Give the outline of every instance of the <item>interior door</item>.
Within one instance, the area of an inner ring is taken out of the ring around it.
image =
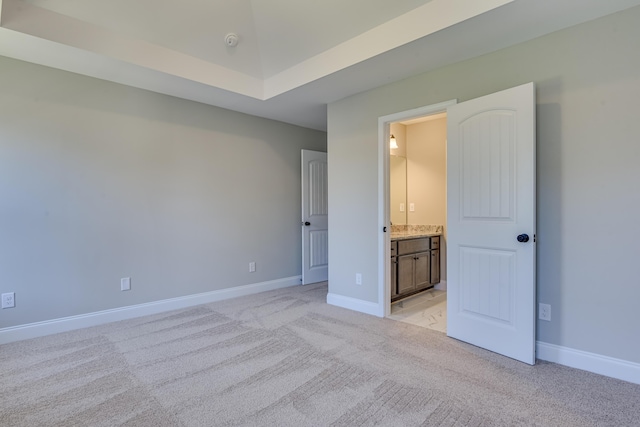
[[[308,150],[302,150],[302,265],[302,283],[307,284],[328,280],[328,224],[327,169],[327,153]]]
[[[447,178],[447,223],[448,227],[447,260],[447,335],[530,364],[535,364],[535,232],[536,221],[535,212],[535,89],[533,82],[521,86],[451,106],[448,110]]]

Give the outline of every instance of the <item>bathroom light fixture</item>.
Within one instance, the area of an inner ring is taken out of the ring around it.
[[[397,149],[400,147],[398,147],[396,139],[394,135],[392,134],[390,138],[390,149]]]

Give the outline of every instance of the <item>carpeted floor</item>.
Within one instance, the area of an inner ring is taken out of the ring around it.
[[[377,318],[326,305],[327,287],[326,283],[286,289],[0,346],[0,426],[17,426],[339,426],[640,426],[640,386],[541,361],[532,367],[456,341],[439,332],[391,320]]]

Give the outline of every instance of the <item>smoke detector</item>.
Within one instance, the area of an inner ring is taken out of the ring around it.
[[[233,47],[237,46],[239,39],[237,34],[235,33],[227,33],[224,39],[225,43],[228,47]]]

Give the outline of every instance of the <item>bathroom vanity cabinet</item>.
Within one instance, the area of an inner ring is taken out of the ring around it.
[[[440,236],[429,236],[392,241],[391,262],[391,297],[392,301],[411,295],[432,287],[440,281]]]

